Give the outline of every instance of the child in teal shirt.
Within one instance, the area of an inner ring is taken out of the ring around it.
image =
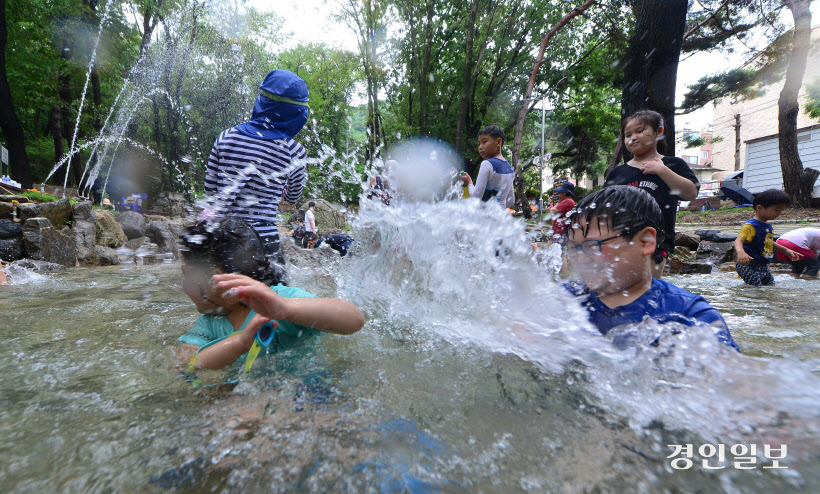
[[[319,298],[299,288],[284,286],[283,281],[285,273],[268,261],[258,234],[243,220],[233,217],[199,224],[186,230],[182,237],[183,289],[202,315],[197,320],[194,327],[178,339],[184,343],[182,354],[187,360],[196,355],[195,368],[219,369],[231,364],[249,351],[261,327],[270,321],[274,329],[268,352],[284,351],[313,336],[319,331],[347,335],[354,333],[364,325],[364,317],[361,311],[349,302],[334,298]]]

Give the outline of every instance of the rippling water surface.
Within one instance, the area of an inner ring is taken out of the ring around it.
[[[820,285],[778,277],[778,289],[747,288],[732,274],[672,277],[671,281],[707,297],[725,316],[745,355],[733,354],[699,331],[663,338],[658,349],[639,346],[619,351],[586,324],[582,313],[553,281],[550,254],[534,259],[519,224],[465,201],[363,211],[355,231],[359,243],[349,257],[317,269],[293,268],[294,283],[320,295],[340,295],[357,303],[369,318],[364,330],[350,337],[324,336],[300,348],[257,363],[251,373],[233,390],[194,391],[182,378],[174,357],[177,337],[193,325],[197,313],[181,290],[179,265],[77,269],[45,275],[17,271],[15,286],[0,288],[0,484],[3,492],[291,492],[361,491],[402,492],[818,492],[818,363]],[[672,470],[669,444],[788,444],[787,470],[762,469],[768,462],[761,456],[754,470],[735,470],[728,452],[724,470],[705,470],[697,457],[691,470]],[[456,214],[473,220],[455,233],[444,219]],[[486,218],[501,226],[488,231]]]

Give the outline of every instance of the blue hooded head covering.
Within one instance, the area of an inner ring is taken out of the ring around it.
[[[245,135],[259,139],[266,140],[293,138],[304,127],[309,115],[308,101],[309,93],[305,81],[290,71],[278,69],[269,72],[259,87],[260,93],[255,103],[250,121],[235,126],[236,130]]]

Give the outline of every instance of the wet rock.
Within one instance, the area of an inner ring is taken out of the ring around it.
[[[710,229],[708,230],[696,230],[695,234],[700,237],[701,241],[722,242],[733,242],[738,236],[737,232],[714,230]]]
[[[94,248],[96,241],[96,213],[92,208],[90,202],[83,202],[75,205],[73,209],[73,218],[71,230],[75,240],[76,252],[78,262],[84,265],[93,265],[96,261],[94,254]]]
[[[281,246],[283,254],[287,262],[295,266],[302,268],[315,268],[328,265],[332,263],[337,262],[340,258],[337,252],[329,248],[304,249],[296,245],[291,238],[287,237],[281,239]]]
[[[117,216],[116,220],[122,227],[125,234],[130,241],[145,236],[147,225],[145,217],[137,212],[131,211],[124,211]]]
[[[160,263],[168,256],[172,254],[162,254],[158,255],[158,248],[147,236],[127,241],[118,251],[117,250],[121,264],[146,265]]]
[[[727,262],[732,262],[737,258],[734,249],[734,244],[731,242],[723,242],[701,241],[696,252],[696,260],[716,264]]]
[[[90,201],[84,201],[78,203],[74,205],[72,210],[73,222],[78,220],[91,221],[91,222],[95,221],[96,215],[93,209]]]
[[[0,239],[0,257],[4,262],[18,260],[24,258],[25,255],[22,237],[16,237],[18,238],[4,239]]]
[[[107,247],[100,245],[94,245],[94,253],[97,259],[100,266],[120,265],[120,261],[119,256],[117,250]]]
[[[12,201],[16,201],[21,204],[30,202],[29,198],[25,196],[13,195],[0,195],[0,202],[6,202],[11,203]]]
[[[0,218],[7,219],[12,219],[12,213],[14,208],[12,203],[0,202]]]
[[[23,259],[13,263],[12,265],[38,272],[51,272],[65,270],[66,266],[59,264],[49,262],[30,259]]]
[[[123,245],[128,239],[123,230],[122,226],[116,221],[111,213],[107,211],[99,210],[96,213],[96,244],[113,248],[117,248]]]
[[[22,223],[16,223],[9,219],[2,219],[0,222],[0,239],[10,239],[15,238],[22,237]]]
[[[669,258],[666,267],[666,272],[669,274],[679,274],[681,270],[683,262],[680,258]]]
[[[674,252],[674,254],[678,255],[679,256],[687,257],[691,256],[691,250],[687,247],[680,245],[676,245]]]
[[[710,274],[712,271],[713,265],[708,263],[690,262],[683,262],[680,269],[679,274]]]
[[[76,266],[76,250],[73,236],[56,231],[47,218],[29,218],[23,226],[23,237],[24,247],[28,257],[32,259],[56,263],[68,267]]]
[[[68,221],[72,219],[72,215],[73,209],[68,199],[64,199],[54,202],[38,204],[22,204],[19,206],[20,210],[20,216],[23,223],[32,218],[47,218],[54,229],[64,227]]]
[[[690,250],[696,250],[701,239],[699,235],[694,234],[690,234],[683,232],[676,232],[675,237],[674,246],[681,246],[685,247]]]
[[[185,208],[187,202],[182,194],[171,192],[163,192],[158,193],[156,200],[151,203],[151,209],[171,218],[179,218],[184,217],[188,214]]]
[[[713,241],[713,238],[719,234],[721,230],[711,229],[705,229],[701,230],[696,230],[695,235],[699,236],[701,240]]]
[[[328,201],[321,199],[312,200],[316,203],[314,214],[317,227],[320,233],[324,234],[325,230],[332,228],[342,229],[346,221],[346,216],[340,212],[338,208]],[[299,219],[303,221],[305,213],[308,209],[308,205],[310,201],[305,201],[299,208],[296,214]]]
[[[174,234],[174,229],[170,222],[160,221],[155,221],[146,229],[146,234],[151,241],[156,244],[160,253],[170,253],[174,259],[178,259],[179,255],[179,251],[177,243],[177,235]]]

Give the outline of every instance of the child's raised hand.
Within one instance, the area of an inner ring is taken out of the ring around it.
[[[659,175],[667,169],[660,156],[656,155],[655,157],[640,164],[640,168],[644,174],[654,174]]]
[[[473,183],[471,178],[470,175],[465,172],[461,172],[460,178],[462,181],[464,185],[472,185]]]
[[[247,304],[256,313],[271,319],[287,319],[287,300],[272,291],[270,287],[263,283],[246,276],[237,274],[221,274],[212,276],[218,287],[228,290],[226,294],[230,295]]]
[[[278,322],[267,317],[262,316],[257,313],[248,323],[240,335],[244,347],[250,348],[259,330],[265,323],[270,322],[276,330],[279,326]]]

